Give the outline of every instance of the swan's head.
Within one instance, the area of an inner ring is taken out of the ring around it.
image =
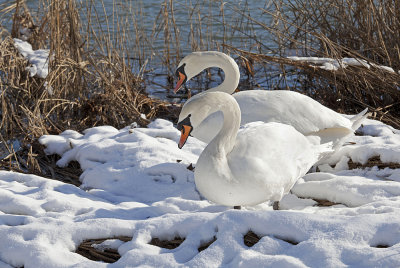
[[[181,132],[181,138],[178,147],[182,148],[186,141],[189,135],[193,132],[199,134],[197,131],[202,129],[198,126],[204,122],[202,121],[208,121],[210,117],[216,115],[214,114],[220,112],[220,107],[226,103],[226,101],[220,99],[221,95],[227,95],[228,100],[233,98],[228,94],[221,92],[207,92],[205,93],[198,94],[188,100],[184,105],[180,113],[178,121],[177,127]],[[221,126],[215,126],[215,124],[211,124],[213,128],[216,128],[217,134]],[[216,121],[217,123],[221,121]]]
[[[188,79],[187,80],[187,75],[185,69],[186,63],[183,63],[178,67],[176,71],[176,75],[178,79],[178,81],[175,88],[174,89],[174,93],[177,93],[181,87]]]
[[[186,141],[193,129],[193,128],[190,121],[191,114],[189,114],[186,118],[181,121],[178,122],[177,127],[181,132],[181,135],[180,140],[178,144],[178,148],[181,149],[184,145],[186,142]]]
[[[202,61],[199,60],[204,52],[194,52],[186,56],[181,60],[175,73],[178,79],[177,85],[174,89],[174,93],[176,93],[181,87],[184,84],[199,73],[207,67],[202,65]]]
[[[202,115],[207,111],[199,106],[203,102],[201,98],[197,97],[200,95],[196,95],[185,103],[180,113],[177,125],[177,129],[182,133],[178,145],[179,150],[183,147],[194,128],[204,119]],[[194,127],[192,123],[192,122],[194,122]]]
[[[177,85],[174,89],[174,94],[180,89],[182,85],[207,68],[214,67],[222,68],[224,71],[229,70],[226,68],[232,68],[231,72],[235,72],[237,79],[237,83],[240,76],[238,67],[234,60],[229,56],[221,52],[215,51],[205,51],[201,52],[193,52],[184,57],[180,62],[176,71],[176,75],[178,79]]]

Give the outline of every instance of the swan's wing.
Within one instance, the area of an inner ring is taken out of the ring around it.
[[[355,132],[357,130],[368,116],[367,112],[368,110],[368,108],[365,108],[363,111],[356,115],[349,119],[352,123],[352,128]]]
[[[316,148],[316,146],[312,144],[300,133],[290,126],[277,123],[266,123],[254,122],[246,125],[239,131],[234,149],[227,156],[228,162],[231,169],[237,180],[246,181],[250,181],[258,187],[265,187],[272,200],[279,200],[283,194],[287,193],[298,179],[305,174],[314,163],[318,161],[320,152]]]
[[[240,92],[233,95],[239,104],[242,116],[242,124],[256,121],[273,122],[278,122],[290,125],[300,132],[305,135],[315,132],[330,128],[345,128],[352,132],[352,122],[348,119],[332,110],[326,107],[309,97],[296,92],[284,90],[269,91],[263,90],[253,90]]]

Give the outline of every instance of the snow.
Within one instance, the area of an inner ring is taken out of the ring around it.
[[[31,77],[35,76],[42,78],[46,78],[48,74],[49,54],[49,49],[43,49],[33,50],[31,45],[26,41],[21,40],[16,38],[13,38],[15,46],[21,54],[21,55],[27,59],[30,64],[30,66],[26,68],[29,72]]]
[[[97,249],[101,251],[103,251],[106,249],[118,249],[121,245],[125,243],[125,242],[118,239],[108,239],[110,240],[105,240],[104,242],[97,244],[93,244],[92,246]]]
[[[368,69],[372,67],[388,72],[393,73],[397,73],[391,67],[370,63],[363,59],[351,58],[347,58],[337,59],[321,57],[306,57],[290,56],[286,58],[296,61],[307,62],[317,65],[313,67],[317,67],[329,71],[336,71],[342,68],[346,68],[349,66],[362,66]]]
[[[78,161],[84,171],[80,178],[83,183],[80,187],[36,176],[4,171],[0,172],[0,267],[107,267],[221,267],[400,267],[400,169],[380,169],[376,167],[348,170],[347,159],[364,163],[369,156],[380,156],[383,162],[400,162],[400,131],[374,120],[367,120],[359,131],[365,135],[348,137],[348,145],[341,147],[325,164],[322,172],[311,172],[304,176],[280,202],[280,210],[274,211],[269,203],[235,210],[214,204],[202,198],[196,190],[192,171],[187,168],[190,164],[194,165],[205,144],[190,137],[181,151],[176,147],[180,134],[170,122],[158,118],[146,128],[140,128],[135,124],[119,130],[109,126],[93,127],[81,133],[69,130],[57,135],[42,136],[39,141],[46,146],[46,154],[60,154],[59,166],[66,166],[71,161]],[[100,249],[117,248],[122,258],[113,264],[92,261],[74,252],[84,239],[110,238],[104,242],[94,246]],[[165,249],[149,244],[152,238],[171,239],[175,237],[186,238],[176,249]],[[244,244],[243,237],[250,229],[262,239],[250,248]],[[325,199],[338,204],[328,207],[318,207],[313,199]],[[198,247],[212,240],[215,236],[216,240],[204,251],[198,252]],[[130,236],[133,240],[126,242],[118,240],[117,236]]]

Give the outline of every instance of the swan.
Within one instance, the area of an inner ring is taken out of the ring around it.
[[[177,128],[181,131],[181,137],[178,144],[179,149],[183,147],[188,137],[197,128],[193,124],[193,120],[204,120],[214,113],[220,113],[222,118],[222,126],[217,134],[208,144],[199,156],[194,173],[196,187],[201,194],[210,201],[221,205],[238,207],[255,205],[269,200],[277,202],[291,189],[295,182],[309,170],[311,166],[321,158],[325,152],[331,152],[331,143],[320,145],[318,138],[312,137],[306,137],[289,125],[273,122],[253,122],[245,125],[239,131],[241,116],[240,108],[234,97],[224,92],[205,92],[189,99],[184,105],[180,114],[182,120],[178,122]]]
[[[304,135],[320,136],[321,143],[334,142],[334,148],[339,147],[343,142],[345,138],[353,134],[358,128],[366,117],[367,109],[349,119],[334,111],[324,106],[318,102],[307,96],[294,91],[282,90],[252,90],[248,91],[244,91],[233,94],[240,107],[241,113],[241,125],[251,122],[257,121],[270,122],[278,122],[290,125]],[[207,51],[203,52],[194,52],[184,57],[180,62],[176,71],[176,75],[179,79],[173,93],[178,91],[184,83],[188,81],[206,68],[215,67],[221,68],[224,72],[225,78],[221,84],[214,88],[206,90],[209,92],[216,92],[220,91],[232,94],[239,84],[240,72],[237,64],[231,57],[221,52],[213,51]],[[192,125],[196,127],[192,130],[192,136],[206,143],[210,142],[213,137],[218,133],[222,125],[222,117],[218,113],[213,116],[208,117],[206,121],[198,121],[192,118]]]

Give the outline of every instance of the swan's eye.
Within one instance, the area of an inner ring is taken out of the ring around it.
[[[180,78],[180,74],[184,74],[182,75],[186,76],[184,68],[186,65],[186,63],[183,63],[180,67],[178,67],[176,71],[176,75],[179,79]]]
[[[178,81],[176,86],[173,91],[175,92],[173,93],[177,93],[183,84],[185,84],[187,80],[187,77],[184,68],[186,64],[184,62],[176,71],[176,76],[178,77]]]
[[[178,121],[177,128],[177,129],[181,131],[183,127],[184,126],[188,126],[192,127],[190,120],[191,114],[189,114],[186,118],[179,122]]]

